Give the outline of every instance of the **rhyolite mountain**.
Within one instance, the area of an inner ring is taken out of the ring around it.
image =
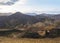
[[[32,16],[24,14],[20,12],[17,12],[9,16],[8,17],[8,21],[11,21],[13,25],[13,23],[16,24],[13,22],[17,22],[17,24],[27,24],[25,23],[33,24],[41,21],[41,19],[39,20],[36,16]]]

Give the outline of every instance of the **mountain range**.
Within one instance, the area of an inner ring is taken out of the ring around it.
[[[11,14],[8,16],[0,16],[0,27],[3,27],[7,25],[14,26],[22,24],[24,25],[28,23],[31,24],[37,23],[38,22],[42,22],[46,20],[47,18],[56,20],[60,20],[60,14],[55,15],[51,14],[52,15],[48,14],[43,14],[45,13],[41,14],[38,15],[34,13],[30,13],[24,14],[20,12],[15,12],[17,13]],[[1,14],[1,13],[0,12],[0,14]],[[6,13],[5,12],[5,14],[6,14]],[[4,14],[3,13],[3,15],[4,15]],[[30,16],[30,14],[31,14],[31,15]],[[32,16],[32,14],[33,14],[33,15]]]

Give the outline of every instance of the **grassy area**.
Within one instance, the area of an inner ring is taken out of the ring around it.
[[[12,38],[0,37],[0,43],[60,43],[60,38],[55,38],[53,39],[49,38],[37,39],[33,39],[23,38],[19,39],[15,38]]]

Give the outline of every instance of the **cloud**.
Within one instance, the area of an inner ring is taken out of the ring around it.
[[[27,0],[20,0],[14,4],[15,6],[18,5],[25,5],[27,2]]]
[[[0,0],[0,5],[12,5],[17,1],[19,0]]]
[[[0,11],[1,13],[5,13],[6,11],[6,13],[11,12],[18,12],[16,11],[25,12],[30,11],[30,7],[26,5],[27,1],[28,0],[20,0],[18,1],[14,4],[10,6],[6,5],[0,5]]]

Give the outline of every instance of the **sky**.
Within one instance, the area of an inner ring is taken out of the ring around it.
[[[0,0],[0,12],[3,13],[14,12],[12,13],[16,12],[29,13],[30,12],[35,13],[33,12],[38,13],[60,13],[60,0]]]

